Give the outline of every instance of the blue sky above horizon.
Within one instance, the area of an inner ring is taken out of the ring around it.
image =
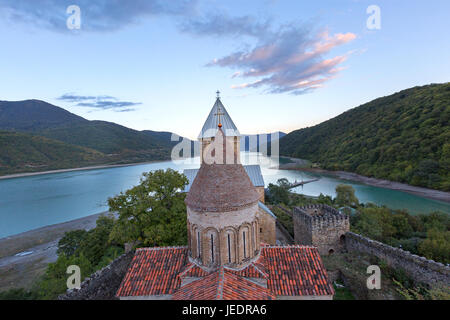
[[[251,0],[247,1],[189,0],[48,0],[44,2],[28,0],[0,0],[0,100],[42,99],[88,119],[112,121],[137,130],[171,131],[190,138],[196,137],[214,102],[216,89],[220,89],[223,102],[241,133],[260,133],[279,130],[287,132],[319,123],[366,102],[410,87],[432,83],[448,82],[450,73],[450,42],[448,38],[450,2],[443,0],[417,1],[389,1],[341,0],[315,1]],[[66,8],[73,3],[81,8],[81,30],[68,30]],[[365,11],[370,4],[381,8],[381,30],[368,30],[365,24],[369,16]]]

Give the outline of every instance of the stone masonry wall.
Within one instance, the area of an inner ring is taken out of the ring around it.
[[[257,216],[259,223],[259,230],[256,231],[260,233],[260,241],[271,245],[275,245],[276,243],[276,219],[267,213],[265,212],[260,208],[259,209],[257,215]]]
[[[443,284],[450,287],[450,267],[444,265],[444,264],[415,255],[401,249],[392,247],[351,232],[347,232],[345,236],[345,243],[347,251],[359,251],[373,255],[383,260],[389,265],[394,268],[401,268],[413,279],[418,282],[432,286],[438,284]]]
[[[308,216],[299,212],[294,209],[293,221],[294,223],[294,238],[295,244],[308,245],[312,245],[312,219]]]
[[[265,203],[265,192],[264,187],[256,187],[257,192],[258,192],[260,197],[259,200],[260,201],[263,203]]]
[[[123,278],[124,277],[134,255],[134,250],[122,255],[116,259],[111,264],[96,272],[88,278],[87,278],[82,282],[79,290],[76,289],[68,290],[66,294],[58,296],[58,300],[113,300],[117,299],[115,295]]]
[[[300,208],[296,207],[293,214],[294,227],[295,243],[305,245],[312,245],[317,247],[320,254],[324,255],[327,254],[340,251],[344,248],[344,235],[350,229],[349,217],[333,208],[325,205],[309,205]]]

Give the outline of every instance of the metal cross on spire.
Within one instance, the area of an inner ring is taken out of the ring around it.
[[[217,98],[220,98],[220,92],[218,89],[216,93],[217,94]]]
[[[218,127],[220,128],[222,127],[221,120],[221,116],[225,115],[221,110],[220,103],[218,103],[218,107],[217,112],[213,115],[218,116]],[[219,91],[217,91],[218,95],[219,95]],[[217,97],[219,98],[219,96]]]

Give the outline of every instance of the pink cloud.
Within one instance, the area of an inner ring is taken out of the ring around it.
[[[233,74],[233,78],[256,78],[256,80],[231,86],[237,89],[265,87],[269,93],[277,93],[288,92],[294,94],[301,94],[314,89],[322,87],[324,83],[334,78],[345,67],[339,66],[347,60],[349,53],[328,58],[323,57],[329,55],[333,49],[348,43],[356,39],[356,35],[352,33],[339,33],[331,35],[326,31],[318,34],[313,38],[301,28],[289,27],[274,33],[266,33],[260,37],[258,45],[247,51],[235,52],[209,63],[208,66],[216,66],[233,68],[238,70]]]

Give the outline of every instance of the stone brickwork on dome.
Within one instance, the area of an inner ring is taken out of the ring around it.
[[[207,212],[213,212],[217,211],[222,212],[232,211],[258,202],[260,196],[251,182],[244,168],[241,164],[210,164],[212,165],[203,164],[196,176],[185,201],[188,206],[196,211]]]

